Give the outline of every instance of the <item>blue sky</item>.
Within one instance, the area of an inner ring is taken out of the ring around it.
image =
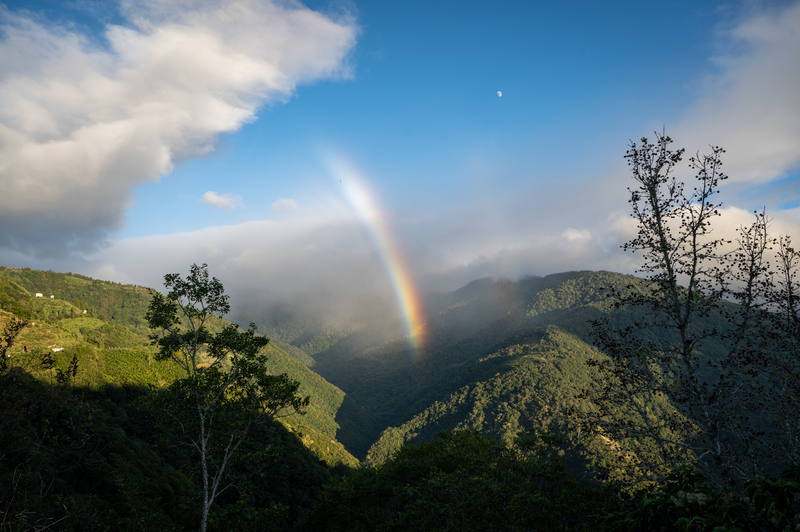
[[[544,274],[571,269],[635,270],[635,262],[618,251],[632,230],[626,208],[627,175],[623,157],[629,141],[663,128],[691,153],[715,143],[727,147],[726,170],[731,176],[720,232],[747,222],[747,211],[767,205],[779,230],[791,232],[799,227],[797,178],[800,161],[800,5],[796,2],[372,2],[160,1],[109,3],[78,0],[74,2],[6,2],[0,15],[0,165],[0,264],[76,271],[120,281],[156,285],[163,274],[203,260],[230,282],[279,290],[385,289],[378,250],[343,196],[331,159],[344,159],[370,185],[415,278],[426,289],[453,289],[477,276]]]
[[[173,229],[192,229],[204,224],[208,214],[194,200],[209,188],[232,190],[248,200],[243,211],[220,213],[219,222],[253,219],[259,206],[270,205],[274,197],[292,197],[306,193],[326,172],[314,160],[322,149],[344,150],[363,165],[381,189],[388,208],[414,209],[471,200],[470,188],[502,196],[508,188],[527,188],[537,180],[588,180],[599,159],[618,158],[628,139],[659,119],[675,115],[696,97],[700,77],[712,52],[713,38],[707,27],[722,20],[712,4],[683,3],[681,8],[646,9],[621,3],[615,10],[592,3],[581,6],[525,2],[496,6],[481,1],[433,9],[429,2],[403,3],[401,8],[377,2],[357,6],[361,35],[350,59],[354,67],[353,78],[299,87],[291,102],[261,109],[258,120],[221,139],[221,149],[209,160],[193,161],[176,169],[169,179],[137,190],[138,208],[130,212],[130,223],[123,235],[163,231],[163,223],[177,224]],[[184,208],[195,209],[189,218],[152,219],[150,205],[175,201],[184,193]],[[657,57],[658,67],[643,72],[639,64]],[[673,43],[676,34],[682,35],[680,48]],[[567,155],[579,145],[582,154]],[[658,21],[655,33],[648,20]]]

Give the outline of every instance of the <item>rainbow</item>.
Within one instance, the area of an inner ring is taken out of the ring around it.
[[[414,354],[419,353],[424,344],[425,336],[424,316],[422,302],[401,250],[389,229],[389,225],[381,209],[376,195],[371,189],[367,181],[347,160],[340,156],[329,155],[326,159],[334,176],[338,181],[347,201],[358,218],[362,222],[376,247],[393,290],[394,296],[404,320],[410,344]]]

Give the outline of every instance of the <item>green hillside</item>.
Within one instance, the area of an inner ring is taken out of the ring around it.
[[[603,287],[629,285],[635,278],[606,272],[571,272],[539,278],[531,277],[516,282],[479,280],[432,303],[442,309],[428,320],[429,340],[423,351],[413,354],[404,338],[382,341],[385,330],[370,333],[368,324],[349,319],[323,327],[285,312],[267,317],[270,330],[296,331],[270,344],[270,369],[275,373],[286,373],[303,384],[300,392],[313,400],[305,416],[291,416],[282,420],[318,456],[330,464],[356,465],[354,457],[387,457],[404,442],[428,440],[444,429],[464,427],[481,429],[502,441],[509,441],[523,428],[543,427],[540,405],[547,404],[548,411],[560,413],[578,384],[558,384],[559,380],[585,379],[589,337],[588,319],[607,312]],[[4,304],[23,309],[41,321],[30,321],[10,353],[16,357],[25,349],[64,348],[52,356],[62,371],[76,355],[81,368],[75,384],[97,388],[107,385],[163,386],[180,376],[175,367],[155,362],[145,327],[132,330],[107,316],[116,316],[133,323],[141,323],[149,292],[145,288],[107,283],[70,274],[6,269],[0,279]],[[33,297],[29,290],[49,288],[78,302],[93,301],[104,311],[95,317],[67,300]],[[534,352],[546,345],[562,354],[558,359],[543,365]],[[214,319],[209,327],[219,331],[227,322]],[[542,327],[551,326],[545,340]],[[542,387],[541,378],[554,384]],[[113,305],[125,305],[125,314]],[[518,360],[509,353],[523,353]]]
[[[578,368],[587,338],[586,318],[601,311],[605,301],[600,286],[630,282],[629,277],[601,272],[574,272],[539,278],[527,278],[517,282],[480,280],[434,302],[442,309],[429,320],[430,340],[423,353],[411,353],[402,337],[384,343],[363,323],[347,320],[324,327],[301,322],[294,314],[271,315],[268,328],[296,332],[283,337],[294,343],[272,340],[270,355],[271,370],[276,373],[286,373],[302,383],[302,393],[313,398],[306,416],[293,416],[282,420],[319,456],[332,464],[356,464],[352,456],[366,457],[369,448],[387,448],[386,430],[416,432],[418,436],[394,442],[433,437],[439,430],[465,425],[452,410],[448,405],[460,396],[492,398],[514,394],[495,385],[507,380],[522,389],[530,386],[518,376],[534,371],[520,369],[534,363],[528,358],[512,371],[507,360],[501,368],[494,368],[491,355],[514,347],[501,345],[515,336],[551,323],[557,323],[561,331],[572,333],[577,358],[573,365]],[[65,348],[53,356],[64,368],[77,353],[81,367],[76,383],[83,386],[164,384],[179,376],[176,369],[155,361],[143,325],[131,330],[117,320],[141,325],[148,300],[148,289],[98,281],[74,274],[4,269],[0,278],[4,303],[40,317],[24,329],[11,353],[15,357],[23,349]],[[526,414],[505,406],[511,421],[506,431],[485,428],[504,441],[522,427],[534,426]],[[421,419],[433,419],[430,408],[451,412],[423,431]],[[56,292],[54,299],[33,297],[31,290]],[[96,305],[89,314],[74,303],[91,302]],[[215,330],[227,323],[219,319],[210,326]],[[517,398],[499,403],[518,404]],[[483,412],[484,419],[495,416],[490,412]],[[550,394],[554,388],[534,393]],[[480,418],[476,410],[471,419]]]
[[[285,353],[280,347],[272,343],[267,347],[269,354],[268,369],[274,374],[286,374],[301,383],[299,394],[311,396],[311,402],[305,415],[294,414],[281,420],[285,425],[300,434],[303,441],[314,453],[331,465],[357,466],[358,462],[346,449],[361,448],[369,444],[380,429],[375,421],[362,409],[348,398],[345,393]]]
[[[385,426],[399,426],[436,401],[472,382],[473,376],[462,367],[477,358],[491,353],[497,344],[529,329],[555,324],[589,343],[588,319],[606,312],[606,298],[600,287],[630,283],[635,278],[606,272],[571,272],[539,278],[528,278],[515,282],[502,280],[476,290],[464,291],[464,300],[451,299],[449,307],[427,320],[431,338],[421,352],[412,352],[406,341],[400,338],[363,351],[346,362],[334,365],[321,363],[314,368],[328,380],[343,389]]]
[[[150,345],[144,315],[150,300],[150,291],[146,288],[96,280],[76,274],[66,274],[25,269],[5,269],[0,269],[0,307],[6,311],[0,317],[0,326],[14,315],[30,318],[29,324],[22,330],[9,354],[14,364],[25,368],[40,379],[50,380],[54,371],[65,371],[75,356],[79,361],[79,369],[73,385],[99,390],[108,385],[120,386],[161,387],[184,375],[172,363],[155,361],[153,349]],[[373,420],[340,390],[294,360],[294,358],[313,360],[304,352],[293,346],[276,342],[270,352],[270,363],[275,373],[287,373],[302,383],[303,393],[313,398],[307,414],[282,420],[316,455],[331,465],[356,466],[358,462],[337,438],[344,438],[348,447],[366,448],[380,431]],[[209,321],[210,332],[217,332],[230,322],[214,318]],[[49,370],[44,369],[39,362],[43,353],[49,353],[55,365]],[[47,297],[36,297],[33,289]],[[341,431],[340,424],[353,429]]]
[[[597,350],[577,337],[555,326],[547,326],[520,333],[498,345],[490,352],[462,366],[458,371],[462,380],[469,383],[432,404],[400,426],[387,428],[366,455],[369,464],[381,464],[397,452],[401,446],[432,440],[441,432],[451,429],[479,431],[508,446],[525,430],[564,429],[567,423],[566,412],[569,407],[578,405],[573,397],[590,383],[592,372],[585,362],[591,357],[601,356]]]
[[[429,301],[428,340],[419,351],[412,351],[406,338],[390,334],[398,325],[383,317],[348,318],[327,323],[300,319],[295,313],[259,314],[256,320],[281,333],[268,344],[268,370],[300,381],[300,393],[312,399],[305,415],[291,415],[261,429],[247,447],[266,461],[245,492],[233,492],[220,499],[215,530],[253,529],[268,521],[284,531],[300,525],[312,530],[343,497],[370,515],[387,515],[364,501],[381,501],[391,483],[391,501],[416,501],[437,509],[465,486],[483,485],[499,500],[518,496],[539,501],[544,484],[530,477],[531,472],[572,485],[564,493],[582,493],[581,482],[613,475],[623,457],[612,440],[556,440],[532,454],[522,439],[566,430],[568,411],[586,407],[575,397],[591,383],[593,371],[585,362],[606,357],[592,346],[590,320],[604,317],[619,326],[634,322],[637,310],[614,310],[606,296],[608,289],[637,290],[638,278],[609,272],[569,272],[545,277],[492,281],[485,279]],[[143,318],[150,292],[143,288],[106,283],[70,274],[5,269],[0,276],[0,328],[17,316],[29,320],[8,352],[11,370],[0,376],[8,386],[0,387],[0,444],[14,463],[36,464],[25,441],[37,442],[37,458],[58,483],[50,493],[33,498],[33,480],[44,473],[33,465],[0,468],[1,481],[38,501],[29,511],[55,519],[68,514],[74,529],[193,529],[196,525],[198,490],[189,449],[176,447],[161,435],[152,415],[137,401],[183,376],[175,364],[156,361]],[[435,449],[471,458],[448,474],[424,460]],[[508,467],[526,479],[522,493],[500,489]],[[709,341],[702,354],[712,363],[725,346]],[[229,322],[215,318],[208,323],[212,332],[221,331]],[[657,416],[674,412],[663,400],[655,405]],[[725,327],[719,316],[709,315],[704,326]],[[237,464],[234,474],[250,479],[248,464]],[[618,504],[606,491],[598,506]],[[347,529],[349,510],[342,513],[341,528]],[[77,358],[78,370],[73,378],[67,374]],[[35,297],[34,289],[46,296],[49,287],[56,297]],[[314,514],[307,513],[315,501],[323,501]],[[16,474],[31,485],[11,482]],[[71,464],[82,473],[70,476]],[[419,454],[421,463],[408,459]]]
[[[54,299],[68,302],[74,304],[76,313],[81,313],[85,310],[94,315],[98,315],[116,323],[127,326],[139,334],[144,334],[146,329],[144,315],[150,300],[149,289],[136,285],[126,285],[109,281],[96,280],[79,274],[34,270],[29,268],[15,269],[0,267],[0,276],[24,289],[31,297],[40,292],[45,299],[54,295]]]
[[[149,412],[136,401],[149,394],[148,386],[162,387],[182,375],[174,364],[154,361],[153,350],[125,326],[80,314],[77,318],[54,319],[75,307],[63,301],[46,300],[36,310],[37,317],[47,310],[52,321],[30,321],[18,336],[0,373],[0,502],[0,530],[191,530],[197,528],[197,502],[201,487],[194,481],[194,462],[189,449],[176,447],[160,436]],[[235,464],[233,473],[247,492],[231,491],[219,501],[214,530],[229,530],[250,526],[258,518],[287,523],[296,521],[325,482],[332,480],[333,465],[352,466],[358,463],[336,441],[326,446],[337,449],[321,453],[321,443],[325,441],[313,427],[316,408],[325,406],[323,400],[309,410],[313,413],[300,434],[277,422],[258,428],[247,449],[266,457],[255,471]],[[0,310],[0,330],[17,315]],[[79,362],[73,378],[69,370],[74,359]],[[23,304],[28,294],[17,293]]]

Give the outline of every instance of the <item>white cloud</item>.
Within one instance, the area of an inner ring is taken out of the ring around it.
[[[298,209],[298,203],[293,199],[280,198],[271,204],[272,210],[285,211],[294,210]]]
[[[98,261],[115,264],[121,275],[136,279],[138,283],[160,288],[164,273],[185,271],[191,263],[208,263],[210,271],[224,282],[227,289],[254,297],[263,290],[311,293],[325,291],[347,296],[348,292],[362,294],[377,291],[390,292],[390,285],[373,245],[354,218],[346,216],[329,215],[297,218],[286,221],[256,221],[189,232],[117,240],[99,253]]]
[[[720,71],[706,80],[701,96],[693,107],[689,109],[683,122],[669,133],[684,147],[708,153],[708,144],[720,145],[727,150],[724,169],[732,181],[761,183],[779,178],[800,166],[800,54],[800,1],[791,6],[752,17],[721,33],[720,40],[727,50],[744,50],[736,55],[728,54],[713,58]]]
[[[206,242],[201,242],[198,246],[196,251],[199,256],[210,258],[219,256],[222,254],[222,250],[216,245],[212,243]]]
[[[107,263],[96,265],[91,272],[90,276],[96,279],[107,280],[113,280],[113,281],[127,284],[131,283],[130,277],[118,271],[113,264]]]
[[[578,243],[588,241],[592,239],[591,233],[586,230],[581,230],[570,227],[561,233],[562,238],[571,243]]]
[[[354,45],[358,29],[347,16],[335,21],[293,2],[245,0],[149,1],[124,3],[130,26],[107,26],[105,49],[72,30],[51,26],[22,14],[0,8],[0,184],[0,247],[44,254],[91,248],[124,223],[124,213],[131,204],[133,187],[168,174],[178,160],[210,152],[218,134],[233,131],[255,118],[259,106],[287,101],[298,84],[348,74],[347,55]]]
[[[95,266],[60,262],[32,263],[21,259],[16,265],[78,272],[160,288],[165,273],[185,272],[191,263],[208,263],[211,273],[221,279],[237,305],[242,302],[258,304],[273,301],[277,295],[307,294],[314,298],[322,293],[346,306],[375,293],[392,302],[391,280],[379,248],[359,221],[346,211],[333,208],[326,212],[322,209],[305,209],[296,215],[280,221],[261,220],[188,232],[117,240],[96,254]],[[518,197],[519,204],[506,210],[526,209],[522,214],[514,213],[511,225],[498,218],[498,211],[479,207],[448,209],[415,220],[395,216],[396,224],[392,228],[415,279],[424,291],[454,290],[475,279],[487,276],[516,278],[531,274],[541,275],[572,270],[607,270],[633,273],[641,263],[640,255],[620,252],[620,245],[636,234],[636,224],[622,208],[607,216],[611,196],[624,205],[624,191],[606,192],[607,181],[586,184],[586,194],[596,200],[592,205],[581,204],[565,190],[562,195]],[[735,239],[735,228],[752,222],[752,212],[728,206],[714,222],[714,236]],[[800,208],[773,214],[776,219],[772,224],[775,234],[800,234]],[[562,226],[564,219],[570,219],[570,227]]]
[[[207,191],[201,199],[201,202],[212,206],[219,209],[233,209],[242,206],[242,198],[237,195],[229,193],[219,194],[214,191]]]

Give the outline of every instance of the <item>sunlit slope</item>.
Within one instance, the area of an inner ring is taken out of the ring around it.
[[[635,277],[605,272],[586,272],[564,278],[553,286],[535,292],[525,303],[466,339],[438,351],[436,356],[412,366],[417,372],[414,393],[405,396],[405,403],[383,403],[398,408],[392,413],[402,420],[386,429],[365,456],[369,464],[386,461],[401,445],[431,440],[444,429],[477,429],[499,441],[510,441],[522,430],[564,427],[568,408],[582,409],[586,406],[576,401],[574,396],[591,385],[593,372],[585,363],[589,358],[605,356],[591,344],[591,319],[606,318],[618,326],[636,321],[644,309],[612,310],[606,295],[611,287],[620,290],[638,290],[642,283]],[[590,448],[581,450],[602,461],[607,456],[608,446],[596,440]],[[719,341],[708,341],[701,353],[712,360],[725,351]],[[721,316],[711,315],[702,320],[703,326],[724,329],[725,323]],[[399,364],[398,372],[413,381],[407,365]],[[670,412],[674,408],[664,401],[658,407]]]
[[[107,320],[126,326],[144,337],[146,330],[145,313],[150,300],[150,293],[148,288],[140,286],[93,279],[79,274],[34,270],[29,268],[15,269],[0,267],[0,276],[26,290],[31,297],[40,292],[43,296],[34,300],[47,299],[53,296],[55,300],[69,302],[75,306],[75,312],[81,314],[87,309],[87,314],[101,316]],[[54,314],[55,318],[64,317],[59,314]]]
[[[143,325],[150,290],[52,272],[5,269],[0,280],[0,329],[7,320],[17,316],[29,320],[9,352],[13,364],[22,366],[40,379],[53,380],[58,369],[65,372],[72,358],[77,356],[79,370],[73,382],[74,386],[98,389],[108,386],[161,387],[184,375],[174,363],[155,361],[155,352],[147,338],[148,330],[144,325],[133,330],[108,317],[112,316]],[[287,354],[284,350],[294,350],[297,357],[308,356],[293,346],[276,342],[270,345],[270,366],[277,373],[286,373],[301,382],[303,393],[313,397],[306,416],[295,416],[281,420],[318,456],[330,464],[356,465],[358,461],[344,448],[354,446],[364,450],[382,430],[358,405],[337,388]],[[214,318],[208,326],[212,331],[220,329],[229,322]],[[42,365],[42,357],[48,353],[55,365],[48,371]],[[104,312],[94,312],[94,306],[85,314],[86,301],[94,301]],[[42,292],[46,297],[37,297],[29,288]],[[125,305],[125,312],[121,312],[116,305]],[[65,295],[71,297],[72,301],[58,298]],[[48,294],[47,287],[53,290],[57,294]]]
[[[440,431],[455,428],[477,428],[500,441],[511,441],[521,430],[564,427],[566,409],[576,405],[574,396],[591,383],[591,370],[586,364],[587,358],[602,356],[590,343],[590,320],[609,315],[609,307],[606,295],[611,287],[622,290],[639,283],[634,277],[608,272],[573,272],[512,283],[499,283],[510,304],[506,314],[474,331],[472,335],[439,349],[413,364],[405,363],[398,356],[395,372],[404,376],[413,391],[399,401],[384,403],[401,422],[387,428],[367,453],[368,462],[381,463],[405,443],[416,443],[434,438]],[[390,351],[383,347],[356,360],[365,365]],[[453,319],[451,307],[433,319],[459,327],[459,321]],[[497,312],[490,308],[487,317]]]
[[[99,389],[108,385],[125,386],[164,386],[182,375],[175,364],[156,362],[153,350],[142,341],[140,337],[123,326],[88,317],[68,318],[55,321],[41,321],[34,315],[18,336],[14,345],[9,351],[11,365],[22,367],[41,380],[52,381],[55,377],[57,370],[66,371],[74,357],[78,359],[78,371],[71,383],[76,387]],[[0,310],[0,328],[4,327],[6,321],[16,316]],[[44,303],[64,310],[71,310],[62,302],[51,301]],[[52,369],[48,370],[43,361],[46,355],[52,360]]]
[[[299,433],[304,443],[329,464],[357,465],[358,461],[345,449],[360,449],[372,442],[381,428],[363,409],[348,398],[344,392],[287,354],[279,347],[272,342],[268,345],[269,355],[268,368],[273,374],[285,373],[302,384],[298,393],[304,396],[311,396],[311,402],[305,415],[292,415],[282,419],[286,426]]]

